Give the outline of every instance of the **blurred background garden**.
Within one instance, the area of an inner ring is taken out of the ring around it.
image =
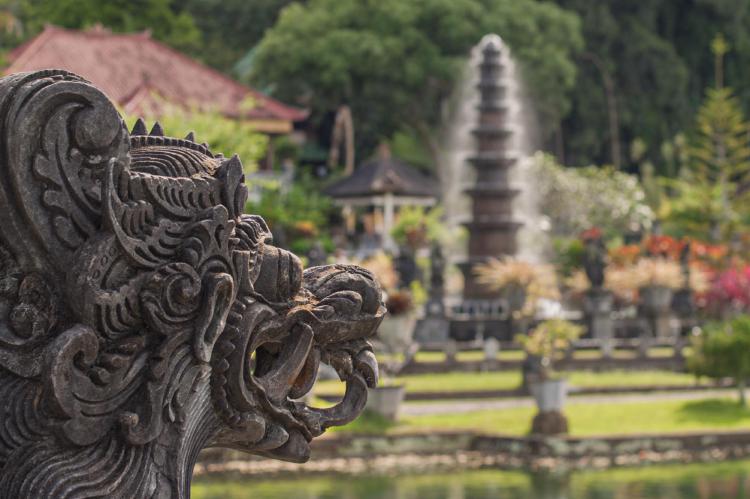
[[[209,449],[196,467],[193,497],[338,498],[737,498],[750,496],[750,414],[745,398],[750,361],[750,0],[137,0],[0,0],[0,60],[6,74],[52,67],[70,70],[90,80],[118,105],[129,127],[158,124],[167,135],[207,143],[213,152],[240,156],[251,195],[245,210],[267,220],[276,244],[301,255],[307,265],[350,263],[366,267],[380,279],[389,311],[375,345],[383,376],[362,417],[315,443],[311,462],[298,466]],[[312,401],[320,405],[335,405],[345,391],[334,370],[321,367]]]

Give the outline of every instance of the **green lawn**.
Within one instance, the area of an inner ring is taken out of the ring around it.
[[[709,399],[694,401],[668,401],[592,403],[569,403],[565,410],[569,423],[571,435],[578,436],[648,433],[684,432],[689,431],[750,429],[750,410],[740,407],[729,393],[726,398]],[[466,430],[496,434],[523,435],[528,433],[536,407],[521,407],[511,409],[478,411],[466,413],[417,416],[404,416],[398,424],[389,423],[373,415],[366,414],[358,420],[338,431],[361,433],[402,433],[459,430]]]
[[[474,373],[464,372],[455,372],[440,374],[432,374],[405,376],[396,378],[396,382],[405,384],[410,392],[445,392],[513,389],[518,387],[521,382],[521,373],[517,371],[491,371]],[[587,371],[574,371],[567,374],[571,385],[578,387],[589,387],[612,386],[623,387],[645,385],[688,385],[695,384],[695,377],[689,374],[666,371],[610,371],[598,373]],[[317,384],[315,393],[328,395],[343,394],[345,384],[335,381],[322,381]]]

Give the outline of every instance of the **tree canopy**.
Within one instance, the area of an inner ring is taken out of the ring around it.
[[[625,152],[636,139],[642,139],[647,147],[647,156],[654,163],[658,174],[671,173],[665,170],[668,159],[661,154],[662,146],[672,140],[675,135],[691,128],[694,113],[701,103],[705,88],[714,84],[714,58],[709,48],[716,34],[722,31],[733,48],[726,58],[724,71],[726,84],[736,86],[750,79],[750,4],[747,0],[697,1],[693,0],[650,0],[646,2],[626,2],[615,0],[554,0],[558,5],[580,15],[585,43],[583,54],[593,54],[601,63],[599,68],[590,57],[577,57],[578,78],[572,92],[572,110],[563,123],[566,164],[598,164],[611,163],[609,125],[603,74],[612,78],[618,114],[619,137]],[[745,110],[750,102],[750,87],[737,88],[737,95]],[[635,168],[635,160],[623,156],[623,162]]]
[[[568,91],[575,81],[575,67],[571,56],[581,44],[577,17],[551,4],[527,0],[388,0],[349,2],[334,0],[312,0],[305,4],[293,3],[283,10],[278,22],[264,36],[255,53],[253,82],[263,86],[273,84],[275,95],[287,100],[305,98],[319,118],[346,103],[352,110],[359,149],[371,150],[380,140],[389,138],[397,131],[407,128],[427,143],[440,118],[441,102],[450,94],[471,48],[488,32],[500,33],[523,64],[524,75],[545,121],[559,120],[569,109]]]
[[[109,0],[105,2],[98,0],[16,0],[5,4],[12,5],[29,34],[37,33],[46,23],[74,29],[86,28],[98,23],[115,31],[126,32],[150,30],[154,38],[184,50],[196,49],[200,42],[201,34],[196,26],[193,18],[189,13],[173,9],[171,0]]]
[[[203,36],[201,46],[191,52],[205,62],[223,71],[231,71],[263,37],[265,31],[275,23],[281,9],[293,0],[187,0],[183,5],[185,12],[191,15]]]

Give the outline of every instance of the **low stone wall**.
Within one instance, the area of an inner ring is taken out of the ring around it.
[[[735,388],[733,383],[727,381],[709,384],[686,384],[611,386],[587,387],[571,387],[567,395],[571,397],[590,395],[613,395],[643,393],[672,392],[689,392],[714,390]],[[408,391],[408,386],[403,400],[408,401],[468,400],[487,399],[501,399],[516,398],[528,396],[522,389],[480,390],[470,390],[443,392],[420,392]],[[344,394],[318,394],[317,397],[328,402],[339,402]]]
[[[514,437],[476,436],[471,442],[469,450],[486,454],[523,456],[527,467],[539,467],[547,460],[575,467],[604,467],[641,464],[653,462],[685,462],[750,457],[750,432],[746,432],[692,433],[661,435],[646,434],[640,435],[589,437]]]
[[[562,359],[557,364],[561,370],[581,370],[600,371],[623,370],[667,370],[680,371],[685,369],[685,362],[683,358],[669,357],[657,357],[643,358],[572,359]],[[457,372],[508,371],[521,369],[522,361],[508,360],[484,360],[480,361],[449,361],[427,362],[412,362],[404,366],[399,373],[404,375]]]
[[[196,475],[234,474],[253,475],[328,473],[342,474],[412,472],[433,472],[445,469],[471,469],[492,467],[506,469],[586,469],[674,462],[681,463],[715,461],[750,457],[750,431],[736,432],[688,433],[683,434],[574,437],[544,437],[528,436],[520,437],[485,435],[468,432],[442,432],[407,434],[387,436],[335,434],[314,442],[311,462],[304,464],[294,464],[251,457],[234,451],[215,450],[204,452],[195,470]]]

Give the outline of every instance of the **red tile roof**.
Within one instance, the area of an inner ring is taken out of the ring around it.
[[[291,129],[291,122],[303,120],[307,115],[306,111],[285,104],[243,85],[171,48],[152,39],[148,32],[133,34],[114,34],[100,27],[85,31],[77,31],[48,26],[41,34],[9,53],[10,66],[5,70],[6,74],[52,68],[59,68],[73,72],[91,81],[128,113],[136,114],[158,109],[166,102],[184,107],[217,110],[229,117],[256,121],[273,129],[273,122],[286,122]],[[251,108],[245,109],[248,98],[254,104]]]

